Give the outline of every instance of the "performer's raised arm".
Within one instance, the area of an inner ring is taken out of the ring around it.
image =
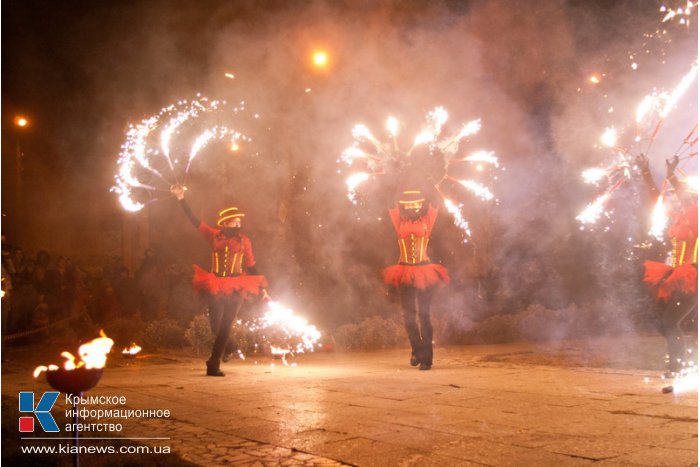
[[[666,164],[667,172],[666,177],[669,182],[675,191],[676,195],[680,197],[685,192],[685,188],[681,182],[678,179],[675,172],[680,160],[677,155],[671,158],[666,160]]]
[[[637,159],[637,163],[639,164],[643,181],[645,186],[647,190],[648,196],[647,204],[650,209],[653,207],[657,199],[660,194],[660,192],[654,181],[650,171],[648,158],[644,155],[640,155]]]
[[[187,217],[190,221],[195,227],[200,228],[201,220],[195,216],[185,198],[185,188],[180,185],[173,185],[170,190],[177,199]]]

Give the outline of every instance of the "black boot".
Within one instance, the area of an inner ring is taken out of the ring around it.
[[[209,376],[215,376],[222,377],[226,375],[220,370],[220,369],[218,364],[207,362],[207,368],[206,375]]]
[[[415,354],[411,354],[410,363],[410,365],[415,367],[416,366],[420,363],[418,359]]]

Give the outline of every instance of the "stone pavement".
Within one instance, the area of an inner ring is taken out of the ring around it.
[[[657,371],[624,369],[548,366],[537,364],[539,356],[553,355],[545,346],[514,344],[437,348],[434,370],[423,372],[409,366],[407,349],[361,353],[331,353],[304,355],[296,360],[297,367],[285,367],[279,360],[237,361],[224,364],[225,378],[205,377],[203,361],[180,356],[146,355],[131,362],[111,356],[101,383],[87,395],[125,395],[130,408],[171,410],[170,419],[122,419],[122,437],[167,437],[167,444],[184,459],[202,465],[302,465],[419,466],[506,465],[531,466],[600,464],[605,465],[698,465],[697,388],[672,394],[661,394],[664,384]],[[3,363],[2,393],[16,397],[19,390],[43,391],[49,388],[43,379],[33,380],[28,363]],[[143,444],[164,444],[163,440]],[[659,339],[652,343],[662,349]]]

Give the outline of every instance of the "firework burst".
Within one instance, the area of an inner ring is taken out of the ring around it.
[[[389,180],[397,177],[404,183],[433,186],[458,228],[462,230],[465,241],[471,234],[468,223],[464,216],[462,198],[467,195],[483,200],[495,200],[495,196],[487,185],[473,178],[483,178],[484,174],[500,168],[497,158],[492,151],[479,150],[468,153],[460,153],[460,144],[481,130],[481,121],[476,119],[464,124],[460,130],[444,138],[442,132],[448,120],[448,112],[442,107],[437,107],[426,115],[426,123],[413,139],[410,148],[401,150],[398,140],[400,125],[396,117],[389,117],[385,125],[386,137],[378,138],[363,124],[357,124],[352,131],[354,143],[342,152],[339,162],[348,165],[348,175],[345,181],[349,200],[357,205],[361,200],[358,192],[372,182],[392,184]],[[452,199],[444,194],[453,193]]]
[[[185,184],[193,162],[212,141],[226,141],[230,151],[235,152],[244,144],[251,142],[251,138],[237,129],[238,125],[257,119],[257,113],[251,116],[246,113],[246,106],[243,101],[236,105],[230,105],[225,101],[214,100],[198,95],[195,99],[188,101],[180,101],[163,108],[156,114],[129,126],[119,157],[115,185],[111,190],[116,193],[123,208],[128,211],[135,212],[140,210],[150,203],[169,196],[169,187],[174,184]]]
[[[640,169],[636,161],[640,155],[648,155],[665,119],[678,104],[686,92],[697,79],[698,70],[696,61],[671,91],[654,92],[644,97],[636,108],[634,132],[628,131],[626,135],[634,141],[624,148],[619,142],[625,132],[612,126],[606,128],[600,138],[602,145],[613,150],[614,158],[610,165],[590,168],[583,171],[582,176],[585,182],[602,188],[602,192],[580,212],[577,218],[582,224],[594,225],[601,217],[610,218],[612,213],[608,205],[615,192]],[[698,155],[692,150],[697,144],[696,125],[672,156],[678,156],[685,159]],[[659,225],[660,214],[656,214],[654,224]],[[658,227],[652,235],[659,237]],[[656,211],[660,212],[662,208],[657,207]]]

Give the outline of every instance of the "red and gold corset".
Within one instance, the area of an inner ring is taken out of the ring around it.
[[[228,243],[223,249],[219,249],[212,251],[212,267],[211,272],[218,276],[223,277],[243,274],[244,257],[245,253],[239,248],[235,250]]]
[[[437,215],[437,210],[430,205],[426,214],[418,219],[412,220],[401,217],[398,208],[390,210],[391,219],[398,237],[399,251],[400,249],[399,263],[404,264],[414,264],[429,263],[430,259],[427,253],[428,246],[432,229]]]
[[[212,248],[212,263],[211,272],[217,276],[224,277],[239,275],[243,274],[245,268],[251,268],[255,266],[255,260],[250,239],[246,236],[241,234],[228,237],[222,234],[220,230],[211,228],[202,221],[198,228],[200,232],[208,242]]]
[[[687,264],[697,264],[698,251],[697,224],[697,203],[690,203],[674,213],[673,219],[671,225],[668,230],[672,245],[671,256],[671,266],[675,268]]]
[[[410,264],[417,264],[431,261],[427,254],[427,249],[429,241],[429,237],[427,235],[421,236],[411,234],[407,237],[399,238],[398,241],[400,252],[399,263]]]
[[[672,248],[671,253],[671,265],[673,268],[687,264],[697,264],[698,252],[698,239],[687,241],[679,239],[675,237],[671,239]]]

